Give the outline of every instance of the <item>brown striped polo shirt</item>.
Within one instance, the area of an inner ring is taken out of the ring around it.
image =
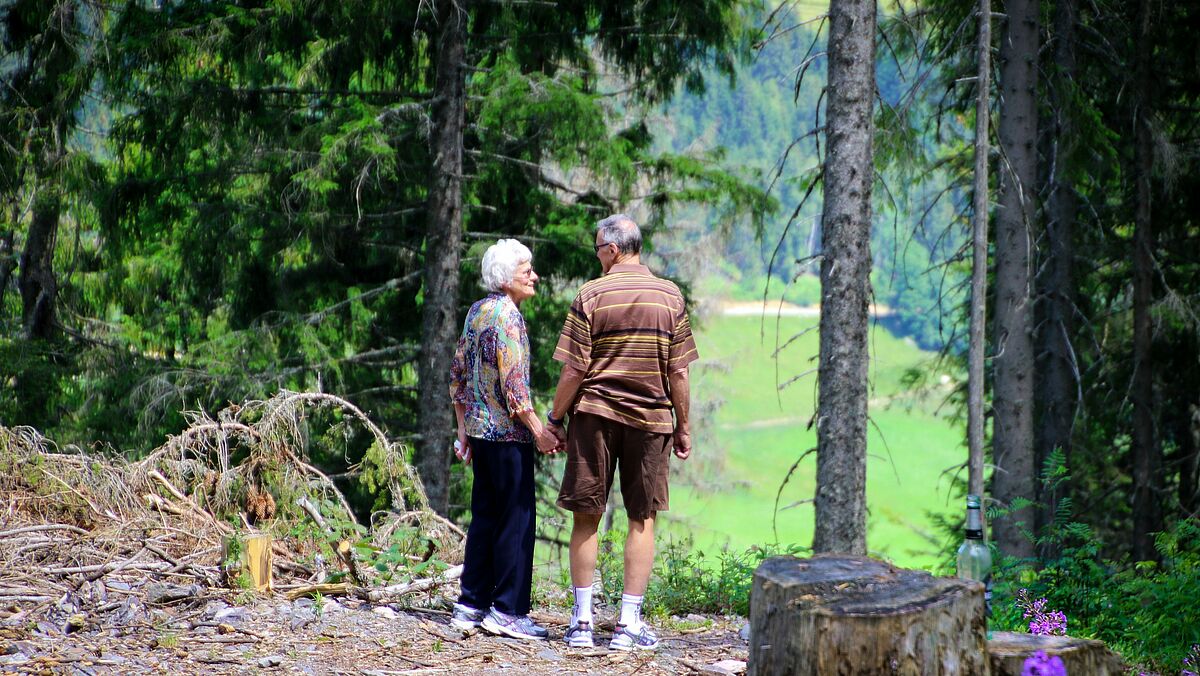
[[[571,305],[554,354],[555,360],[577,367],[585,373],[574,411],[598,415],[637,428],[653,432],[670,433],[674,427],[667,374],[686,367],[698,357],[683,296],[674,282],[655,277],[646,266],[634,264],[615,264],[604,277],[587,282]]]

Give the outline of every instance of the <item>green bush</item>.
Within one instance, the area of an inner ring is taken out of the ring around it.
[[[797,545],[762,547],[754,546],[740,552],[724,549],[713,557],[695,549],[691,538],[671,540],[659,548],[646,597],[645,614],[658,618],[693,613],[748,615],[750,594],[754,570],[766,559],[773,556],[802,554],[805,550]],[[601,538],[600,553],[597,566],[603,582],[602,601],[614,605],[619,603],[623,582],[623,547],[625,533],[614,528]]]
[[[1102,640],[1130,663],[1165,673],[1175,673],[1193,645],[1200,643],[1200,603],[1196,602],[1200,583],[1200,519],[1190,518],[1178,522],[1157,537],[1156,544],[1162,563],[1104,560],[1099,555],[1100,544],[1088,526],[1074,522],[1055,527],[1048,537],[1057,543],[1062,554],[1036,567],[1034,563],[1002,559],[994,577],[998,580],[992,624],[997,630],[1028,631],[1028,623],[1014,603],[1015,594],[1024,587],[1033,598],[1045,597],[1049,607],[1067,613],[1068,635]]]

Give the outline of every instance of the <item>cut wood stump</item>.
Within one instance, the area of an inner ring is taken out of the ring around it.
[[[810,558],[778,557],[767,560],[755,571],[751,599],[750,675],[757,676],[780,674],[809,675],[895,674],[912,675],[987,675],[990,669],[986,653],[984,587],[976,581],[935,577],[926,572],[903,569],[866,557],[820,555]]]
[[[1089,676],[1107,676],[1127,673],[1127,668],[1121,657],[1107,648],[1102,641],[1059,636],[1039,636],[1025,633],[995,632],[988,642],[988,648],[993,676],[1020,676],[1025,660],[1038,651],[1061,658],[1068,674],[1085,674]]]

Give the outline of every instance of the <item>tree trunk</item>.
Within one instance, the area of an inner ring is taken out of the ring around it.
[[[1000,79],[1002,98],[998,128],[1002,155],[1000,166],[996,243],[994,361],[993,497],[1004,506],[1011,506],[1017,498],[1036,499],[1032,420],[1033,402],[1033,356],[1031,330],[1032,295],[1031,250],[1037,159],[1037,105],[1038,3],[1033,0],[1011,0],[1007,4],[1007,21],[1000,48]],[[994,523],[995,540],[1003,553],[1023,558],[1034,556],[1033,544],[1021,531],[1033,526],[1033,509],[1027,508],[1012,511]]]
[[[821,278],[821,294],[817,480],[813,550],[818,553],[866,554],[866,503],[867,346],[870,258],[871,195],[873,176],[872,154],[876,9],[875,0],[845,0],[831,4],[830,17],[827,121],[828,155],[825,161]]]
[[[1051,656],[1059,656],[1063,661],[1067,674],[1085,674],[1089,676],[1114,676],[1127,673],[1127,668],[1119,656],[1108,649],[1102,641],[1061,636],[1039,636],[1025,633],[997,632],[987,644],[992,676],[1022,676],[1024,661],[1038,651],[1042,651]]]
[[[1133,302],[1133,380],[1130,395],[1133,406],[1133,425],[1132,444],[1134,489],[1133,504],[1133,554],[1137,560],[1157,560],[1152,533],[1163,530],[1159,493],[1162,460],[1155,427],[1154,408],[1153,366],[1151,351],[1153,329],[1150,314],[1152,302],[1154,238],[1151,197],[1151,174],[1153,162],[1153,149],[1150,129],[1152,104],[1151,77],[1150,11],[1149,0],[1140,0],[1138,6],[1138,34],[1135,59],[1135,73],[1139,94],[1133,119],[1135,127],[1134,157],[1135,195],[1135,212]]]
[[[810,559],[778,557],[767,560],[755,572],[751,598],[749,674],[754,675],[783,674],[800,676],[834,674],[987,674],[983,585],[975,581],[933,577],[928,572],[900,569],[866,557],[817,556]]]
[[[1200,404],[1190,404],[1179,434],[1180,444],[1178,452],[1180,472],[1178,495],[1181,513],[1194,514],[1200,511]]]
[[[6,230],[0,237],[0,309],[3,309],[4,298],[12,278],[12,273],[17,267],[17,261],[14,251],[14,231],[18,220],[14,217],[9,223]]]
[[[416,449],[416,463],[432,508],[443,515],[448,512],[448,484],[451,440],[454,432],[454,418],[449,396],[450,368],[459,330],[457,309],[458,305],[460,250],[462,238],[462,149],[465,118],[465,72],[464,67],[467,14],[467,0],[440,0],[436,5],[440,32],[437,38],[435,87],[432,114],[432,153],[434,158],[428,200],[428,215],[425,251],[421,353],[418,364],[418,375],[421,388],[419,403],[419,438]]]
[[[1052,168],[1046,206],[1046,239],[1049,253],[1039,276],[1039,322],[1035,337],[1037,344],[1036,390],[1040,396],[1035,441],[1036,466],[1041,468],[1054,450],[1062,450],[1065,462],[1069,457],[1073,425],[1078,404],[1079,384],[1072,340],[1074,333],[1074,282],[1071,269],[1074,256],[1074,225],[1078,208],[1074,184],[1070,174],[1077,131],[1071,103],[1076,73],[1075,44],[1075,25],[1078,19],[1077,0],[1057,0],[1054,17],[1054,66],[1050,89],[1052,124],[1049,142],[1049,163]],[[1049,487],[1039,495],[1043,510],[1039,523],[1052,524],[1062,491]]]
[[[988,220],[990,89],[991,61],[991,15],[990,0],[979,0],[978,8],[977,73],[976,122],[974,146],[974,186],[972,218],[972,267],[968,362],[968,493],[981,496],[984,492],[984,369],[988,235]]]
[[[22,322],[25,338],[49,339],[53,332],[57,291],[57,284],[53,268],[53,259],[61,207],[61,201],[54,188],[42,192],[35,198],[29,227],[20,259],[19,285],[22,299]]]

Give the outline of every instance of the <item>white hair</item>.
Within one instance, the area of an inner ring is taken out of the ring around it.
[[[639,228],[634,220],[626,214],[620,213],[608,217],[598,222],[596,225],[604,244],[615,244],[621,253],[630,254],[639,254],[642,247],[642,236]]]
[[[532,253],[527,247],[515,239],[501,239],[487,249],[482,260],[482,284],[489,292],[500,292],[503,287],[511,282],[518,267],[522,264],[532,260]]]

